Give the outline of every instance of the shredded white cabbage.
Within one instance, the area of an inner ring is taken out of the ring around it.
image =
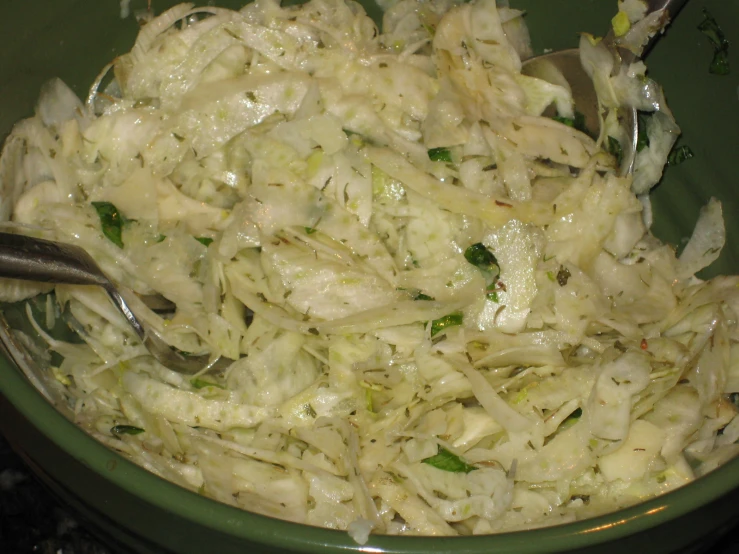
[[[556,524],[608,512],[685,484],[735,454],[739,417],[727,394],[739,392],[739,280],[731,276],[704,283],[693,275],[715,259],[725,240],[720,204],[711,200],[680,258],[650,234],[642,196],[657,182],[678,131],[659,91],[639,63],[616,72],[608,49],[583,38],[583,62],[595,81],[604,115],[604,134],[598,141],[542,113],[552,102],[567,119],[574,115],[570,89],[520,75],[521,59],[531,53],[521,12],[490,0],[387,1],[383,35],[358,4],[343,0],[314,0],[284,8],[277,0],[259,0],[238,11],[178,5],[145,24],[132,51],[112,62],[112,85],[92,89],[86,107],[58,80],[45,87],[35,116],[15,126],[0,159],[0,175],[11,194],[0,206],[6,225],[85,247],[111,277],[143,295],[162,295],[177,307],[164,315],[138,306],[145,320],[179,350],[237,359],[225,373],[182,376],[156,363],[99,291],[61,285],[46,309],[47,326],[60,316],[82,335],[85,344],[64,343],[45,335],[64,361],[49,369],[83,429],[149,470],[221,502],[288,520],[347,531],[362,545],[371,533],[444,535],[492,533]],[[657,112],[648,129],[650,146],[638,154],[634,178],[618,176],[614,157],[602,149],[606,134],[620,133],[610,114],[623,104]],[[13,301],[44,290],[3,280],[0,298]],[[622,1],[630,25],[637,28],[643,12],[638,1]]]

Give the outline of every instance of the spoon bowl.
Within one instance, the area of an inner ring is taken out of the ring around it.
[[[594,138],[599,138],[601,134],[601,117],[597,94],[591,78],[581,63],[579,48],[551,52],[525,60],[522,67],[522,73],[563,87],[570,91],[573,99],[575,110],[583,115],[585,131]],[[670,22],[686,4],[688,0],[644,0],[645,7],[644,20],[651,21],[652,32],[647,41],[634,52],[621,46],[620,38],[616,37],[612,27],[603,40],[618,62],[616,67],[637,61],[648,53]],[[619,115],[619,120],[627,138],[622,146],[623,156],[620,170],[623,175],[633,172],[638,140],[638,116],[636,108],[632,106],[625,106]],[[544,114],[551,116],[556,115],[551,106]]]

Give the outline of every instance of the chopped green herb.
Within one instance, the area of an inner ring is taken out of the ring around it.
[[[462,325],[463,321],[463,314],[459,313],[452,313],[432,321],[431,328],[431,335],[432,337],[444,330],[450,327]]]
[[[558,116],[554,116],[552,119],[559,122],[571,127],[574,127],[575,121],[573,120],[575,119]]]
[[[619,141],[615,138],[611,136],[607,136],[607,150],[610,154],[614,155],[616,159],[619,166],[622,164],[623,158],[623,150],[621,145]]]
[[[306,234],[310,235],[313,234],[317,231],[315,228],[311,227],[305,227],[304,229],[306,233]]]
[[[576,110],[574,118],[569,118],[558,116],[554,116],[553,119],[568,126],[572,127],[582,132],[586,132],[585,121],[584,115],[580,112]]]
[[[559,285],[563,287],[566,286],[568,281],[571,276],[571,274],[569,270],[563,266],[560,266],[559,270],[557,274],[556,279]]]
[[[493,254],[481,243],[476,243],[467,248],[464,253],[465,258],[468,262],[482,270],[489,271],[499,268],[497,260]]]
[[[555,280],[556,282],[556,277],[553,271],[547,271],[546,274],[550,281],[554,282]]]
[[[480,269],[486,281],[487,298],[497,302],[497,294],[495,291],[496,285],[500,276],[500,268],[498,262],[493,253],[488,250],[482,243],[476,243],[467,248],[464,253],[465,259],[470,263]]]
[[[456,473],[468,473],[477,469],[476,467],[468,464],[458,456],[452,453],[439,445],[437,454],[428,458],[423,459],[422,462],[444,471]]]
[[[100,201],[102,202],[91,202],[97,213],[101,222],[101,226],[104,236],[120,248],[123,248],[122,233],[122,227],[126,220],[119,212],[115,205],[109,202]]]
[[[132,435],[137,435],[144,432],[145,430],[141,428],[129,425],[117,425],[110,429],[111,433],[115,435],[121,435],[125,434]]]
[[[365,391],[365,406],[368,412],[372,413],[376,413],[375,412],[373,404],[372,391],[370,388],[366,388]]]
[[[721,251],[721,249],[720,247],[716,247],[714,248],[710,248],[705,251],[704,255],[708,255],[717,253]]]
[[[166,235],[162,234],[160,234],[156,237],[155,241],[156,243],[160,243],[164,241],[166,239]]]
[[[578,408],[570,414],[559,426],[559,431],[562,431],[570,427],[580,419],[582,415],[582,408]]]
[[[212,387],[223,389],[225,389],[225,387],[217,383],[213,382],[203,379],[198,378],[194,378],[189,381],[193,387],[198,390],[203,388]]]
[[[717,51],[716,51],[709,67],[709,72],[713,74],[720,75],[726,75],[730,73],[730,67],[728,55],[728,49],[722,49]]]
[[[671,153],[669,154],[667,162],[669,166],[673,166],[678,165],[691,158],[695,156],[689,146],[683,145],[673,149]]]
[[[638,112],[638,135],[637,140],[636,151],[639,152],[650,145],[649,138],[647,132],[647,124],[650,116],[642,112]]]
[[[728,54],[729,42],[714,18],[707,9],[703,8],[704,19],[697,28],[708,37],[714,49],[714,56],[709,67],[709,72],[718,75],[726,75],[730,73],[730,67]]]
[[[202,244],[207,247],[208,246],[213,242],[213,239],[208,237],[195,237],[196,240]]]
[[[360,148],[366,144],[367,142],[364,137],[360,134],[346,129],[343,130],[349,140],[356,148]]]
[[[417,289],[409,289],[402,287],[397,287],[396,290],[406,292],[410,294],[413,300],[426,301],[434,301],[436,298],[429,296]]]
[[[433,148],[428,150],[428,156],[430,160],[435,161],[440,161],[450,163],[452,162],[452,157],[451,152],[448,148],[441,147],[437,148]]]

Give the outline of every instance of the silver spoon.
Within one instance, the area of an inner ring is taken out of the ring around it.
[[[221,358],[212,362],[207,355],[186,356],[172,347],[154,330],[146,326],[134,313],[121,293],[124,289],[115,285],[103,272],[87,252],[78,246],[45,240],[26,236],[0,232],[0,277],[50,283],[100,286],[133,329],[152,356],[169,369],[185,374],[194,374],[206,369],[219,371],[228,367],[233,361]]]
[[[600,122],[598,100],[592,80],[581,64],[579,48],[551,52],[528,59],[523,64],[522,73],[543,79],[554,84],[562,84],[562,77],[570,87],[576,110],[583,114],[585,127],[590,134],[597,137],[600,133]],[[621,64],[629,64],[646,55],[660,36],[662,30],[678,13],[689,0],[643,0],[646,6],[646,16],[664,10],[657,26],[658,30],[650,38],[638,55],[618,45],[618,41],[611,28],[603,41],[616,55]],[[620,170],[623,175],[633,171],[638,139],[638,126],[637,109],[629,108],[620,119],[629,139],[622,146],[624,155]]]

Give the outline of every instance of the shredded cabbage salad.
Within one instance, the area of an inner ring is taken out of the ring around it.
[[[32,322],[50,345],[50,386],[63,397],[75,422],[103,443],[163,478],[221,502],[287,520],[348,531],[361,543],[371,533],[441,535],[484,534],[558,524],[611,511],[691,482],[738,453],[739,421],[730,393],[739,393],[739,281],[735,276],[703,281],[693,275],[717,258],[725,236],[720,202],[709,202],[681,256],[650,234],[649,189],[657,183],[679,130],[642,62],[619,68],[604,43],[584,35],[581,56],[597,87],[603,119],[601,137],[593,139],[570,124],[576,116],[569,87],[521,75],[521,62],[532,53],[522,12],[492,0],[403,0],[386,2],[382,34],[357,3],[343,0],[312,0],[300,6],[282,7],[277,0],[258,0],[238,11],[180,4],[145,23],[131,51],[104,68],[84,104],[58,79],[43,88],[36,115],[19,123],[7,140],[0,164],[0,177],[9,193],[0,206],[5,228],[84,246],[112,279],[142,295],[161,295],[177,307],[162,315],[139,302],[135,311],[178,350],[234,360],[226,371],[184,376],[156,363],[99,289],[57,285]],[[633,175],[619,176],[613,140],[622,140],[617,113],[626,104],[651,114]],[[639,43],[645,34],[639,2],[625,1],[616,20],[624,40]],[[2,280],[2,300],[17,301],[50,291],[50,286]],[[61,319],[78,332],[82,342],[62,342],[45,330]],[[558,118],[541,115],[554,103]]]

